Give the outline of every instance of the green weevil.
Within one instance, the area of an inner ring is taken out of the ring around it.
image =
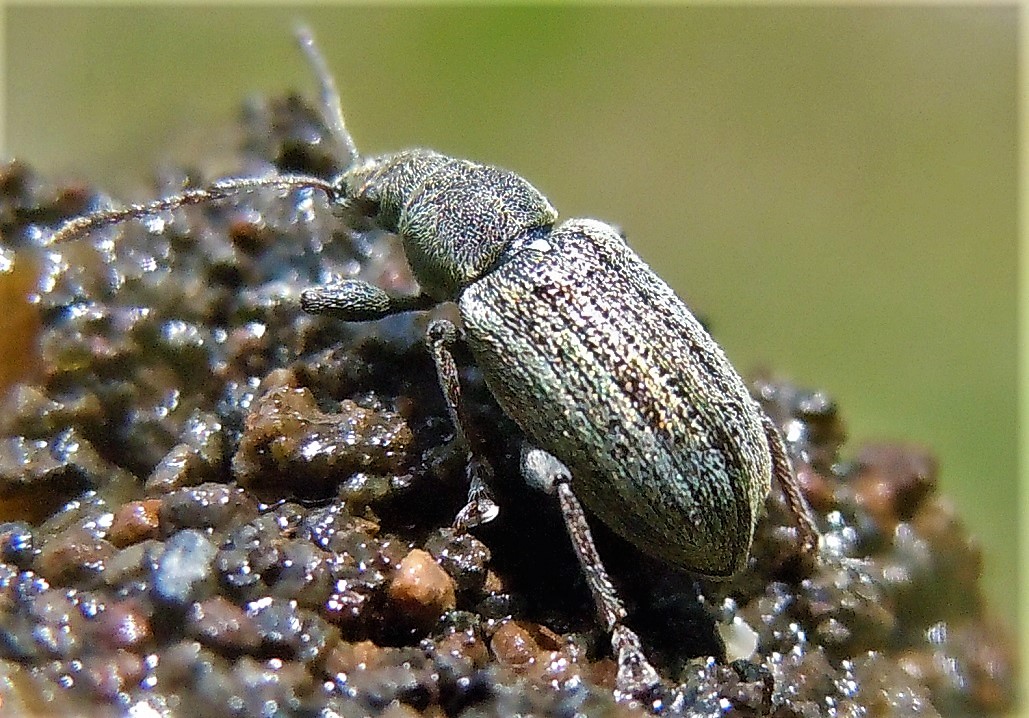
[[[90,214],[69,221],[52,236],[52,243],[95,228],[185,205],[217,200],[235,192],[264,187],[316,188],[324,192],[341,214],[359,213],[399,236],[421,294],[395,297],[370,284],[351,280],[302,292],[303,309],[356,321],[375,320],[395,313],[425,310],[445,301],[458,304],[463,331],[444,319],[431,323],[427,337],[457,436],[469,454],[470,498],[454,522],[461,529],[491,520],[498,513],[488,489],[489,464],[472,450],[464,431],[457,368],[448,346],[463,338],[497,402],[525,433],[520,469],[529,483],[557,494],[572,542],[618,658],[618,695],[644,697],[660,680],[645,658],[637,635],[622,623],[626,613],[597,554],[580,501],[605,524],[642,551],[681,569],[726,578],[744,566],[773,475],[779,481],[806,550],[815,548],[819,536],[798,487],[782,437],[718,345],[673,290],[652,271],[612,226],[589,218],[558,221],[557,212],[541,192],[514,172],[418,148],[366,159],[360,156],[344,123],[337,90],[309,32],[301,28],[297,36],[319,79],[325,122],[350,157],[349,168],[333,180],[290,174],[225,180],[152,203]]]

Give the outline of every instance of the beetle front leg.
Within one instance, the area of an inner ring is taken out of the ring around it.
[[[426,294],[407,296],[394,296],[367,282],[356,280],[345,280],[335,284],[320,286],[304,290],[301,294],[301,307],[305,312],[313,314],[328,314],[347,321],[371,321],[402,312],[427,310],[439,302]]]
[[[464,416],[461,404],[458,368],[448,347],[459,339],[458,329],[448,320],[436,320],[428,327],[426,339],[436,367],[439,384],[443,392],[455,431],[455,440],[467,453],[467,468],[469,479],[468,503],[458,512],[454,522],[454,530],[461,531],[490,521],[497,517],[499,510],[489,491],[488,482],[493,473],[489,462],[474,451],[466,433]],[[305,289],[300,296],[303,310],[313,314],[327,314],[349,321],[372,321],[398,313],[430,309],[439,302],[424,293],[412,296],[392,296],[380,288],[361,280],[345,280],[336,284]]]
[[[528,446],[523,448],[521,461],[522,475],[528,483],[549,493],[556,493],[568,533],[594,600],[598,614],[611,638],[612,646],[617,659],[616,698],[646,700],[660,683],[660,676],[646,658],[638,635],[624,624],[627,613],[610,579],[598,553],[582,507],[571,487],[571,472],[560,460],[543,450]]]
[[[439,383],[445,398],[450,416],[455,429],[455,440],[467,450],[469,486],[467,504],[458,512],[454,522],[455,530],[462,532],[470,528],[493,520],[499,514],[499,508],[492,497],[488,485],[493,475],[492,468],[488,461],[474,450],[466,432],[467,423],[461,402],[459,376],[457,366],[449,347],[460,339],[458,328],[448,320],[434,320],[428,328],[426,339],[436,367]]]

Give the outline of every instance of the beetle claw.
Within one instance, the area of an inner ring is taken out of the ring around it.
[[[473,527],[489,522],[495,519],[499,513],[499,507],[494,500],[488,487],[488,482],[492,475],[492,469],[487,462],[469,455],[468,464],[469,488],[467,504],[458,512],[453,525],[455,531],[462,533]]]

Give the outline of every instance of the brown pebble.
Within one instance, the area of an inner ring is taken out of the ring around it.
[[[940,496],[926,502],[912,518],[910,525],[916,535],[932,547],[932,559],[935,565],[936,579],[939,589],[931,591],[924,602],[924,606],[935,606],[941,615],[973,615],[981,610],[981,597],[978,584],[983,571],[983,556],[981,547],[975,538],[969,534],[951,501]]]
[[[166,494],[176,490],[200,484],[210,476],[205,471],[206,465],[195,448],[185,443],[180,443],[170,449],[162,458],[145,481],[145,489],[148,494],[155,495]]]
[[[519,669],[523,668],[536,661],[540,648],[536,643],[531,634],[519,621],[507,621],[499,627],[492,637],[490,645],[492,651],[498,662]]]
[[[238,214],[232,218],[228,227],[228,234],[234,245],[246,254],[256,254],[272,240],[266,225],[261,221],[260,216]]]
[[[116,547],[121,548],[137,543],[144,540],[159,538],[159,522],[158,513],[162,502],[158,498],[126,503],[115,512],[107,537]]]
[[[373,538],[377,536],[381,529],[381,525],[378,521],[374,521],[360,517],[353,517],[351,520],[351,527],[354,532],[361,532]]]
[[[63,585],[86,581],[102,572],[106,561],[117,551],[109,541],[97,538],[88,530],[79,526],[74,526],[61,532],[46,542],[40,552],[35,564],[40,574],[53,584]]]
[[[492,569],[488,569],[486,575],[485,581],[481,592],[486,595],[503,593],[505,590],[505,586],[502,578],[495,572]]]
[[[472,630],[456,631],[437,641],[437,650],[442,654],[450,655],[457,658],[465,658],[477,669],[485,666],[489,658],[489,652],[483,640]]]
[[[937,486],[937,464],[930,452],[920,447],[898,444],[883,444],[865,445],[857,454],[858,475],[854,483],[856,500],[875,516],[877,521],[892,529],[897,522],[911,519],[926,500],[935,493]]]
[[[320,410],[314,395],[308,388],[286,385],[268,390],[253,402],[237,451],[232,460],[232,471],[242,487],[271,489],[309,496],[327,496],[335,493],[341,480],[357,473],[381,478],[375,483],[382,492],[388,491],[389,483],[380,477],[399,471],[405,465],[413,436],[406,422],[395,412],[369,410],[350,400],[340,401],[339,412],[327,413]],[[262,386],[274,383],[289,375],[268,376]]]
[[[142,657],[124,650],[119,650],[108,654],[93,656],[83,662],[83,678],[95,694],[107,701],[114,701],[119,694],[139,683],[145,672],[145,666]]]
[[[494,634],[491,641],[491,649],[498,662],[512,668],[515,672],[537,681],[557,686],[580,674],[578,660],[580,651],[557,634],[544,626],[524,621],[510,620],[501,625]]]
[[[37,656],[42,655],[64,658],[80,655],[88,642],[87,623],[77,602],[77,592],[55,588],[51,588],[43,591],[33,598],[31,608],[34,619],[27,633],[21,636],[24,640],[23,645]],[[9,641],[12,634],[17,637],[19,631],[18,623],[6,623],[5,628]],[[23,622],[21,629],[27,627]]]
[[[254,650],[261,645],[261,634],[255,622],[243,609],[219,595],[193,605],[187,618],[187,633],[213,649],[229,653],[240,654]]]
[[[227,362],[219,368],[219,373],[227,378],[239,372],[241,368],[245,371],[254,375],[267,374],[269,342],[273,339],[266,330],[266,325],[260,322],[252,322],[235,328],[229,334],[226,341]]]
[[[138,602],[132,598],[115,603],[108,604],[97,617],[94,623],[94,632],[98,641],[113,649],[133,649],[145,645],[152,636],[149,617]]]
[[[401,614],[412,623],[425,628],[437,619],[443,613],[456,607],[455,585],[452,578],[440,567],[429,553],[421,549],[413,549],[403,558],[388,588],[389,596]]]
[[[350,643],[342,641],[332,648],[326,659],[325,670],[329,675],[349,675],[355,671],[373,669],[377,667],[383,662],[385,651],[371,641],[366,640],[355,643]]]
[[[37,371],[39,358],[38,339],[40,328],[40,313],[32,298],[37,286],[39,269],[35,257],[27,252],[12,255],[14,261],[11,266],[0,272],[0,299],[5,310],[0,317],[0,356],[5,357],[0,364],[0,393],[16,381],[27,378]]]
[[[381,718],[417,718],[422,715],[413,708],[396,700],[394,700],[386,707],[384,711],[380,714]]]
[[[828,510],[834,505],[835,499],[833,492],[833,483],[821,472],[814,469],[811,465],[799,461],[795,466],[795,472],[803,494],[809,505],[814,510],[823,512]]]

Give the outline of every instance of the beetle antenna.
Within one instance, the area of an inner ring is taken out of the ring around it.
[[[204,188],[190,189],[182,193],[143,204],[135,204],[120,208],[96,211],[70,219],[54,232],[45,243],[49,246],[96,229],[111,226],[130,219],[138,219],[164,211],[172,210],[183,206],[199,204],[224,199],[237,193],[263,188],[299,189],[304,188],[319,189],[325,193],[331,202],[336,202],[337,190],[331,182],[317,177],[295,174],[248,178],[230,178],[217,181]]]
[[[305,25],[298,25],[295,30],[295,37],[310,65],[319,84],[322,119],[331,133],[347,153],[349,164],[355,164],[360,156],[352,136],[346,127],[340,96],[336,85],[327,63],[317,46],[310,28]]]

